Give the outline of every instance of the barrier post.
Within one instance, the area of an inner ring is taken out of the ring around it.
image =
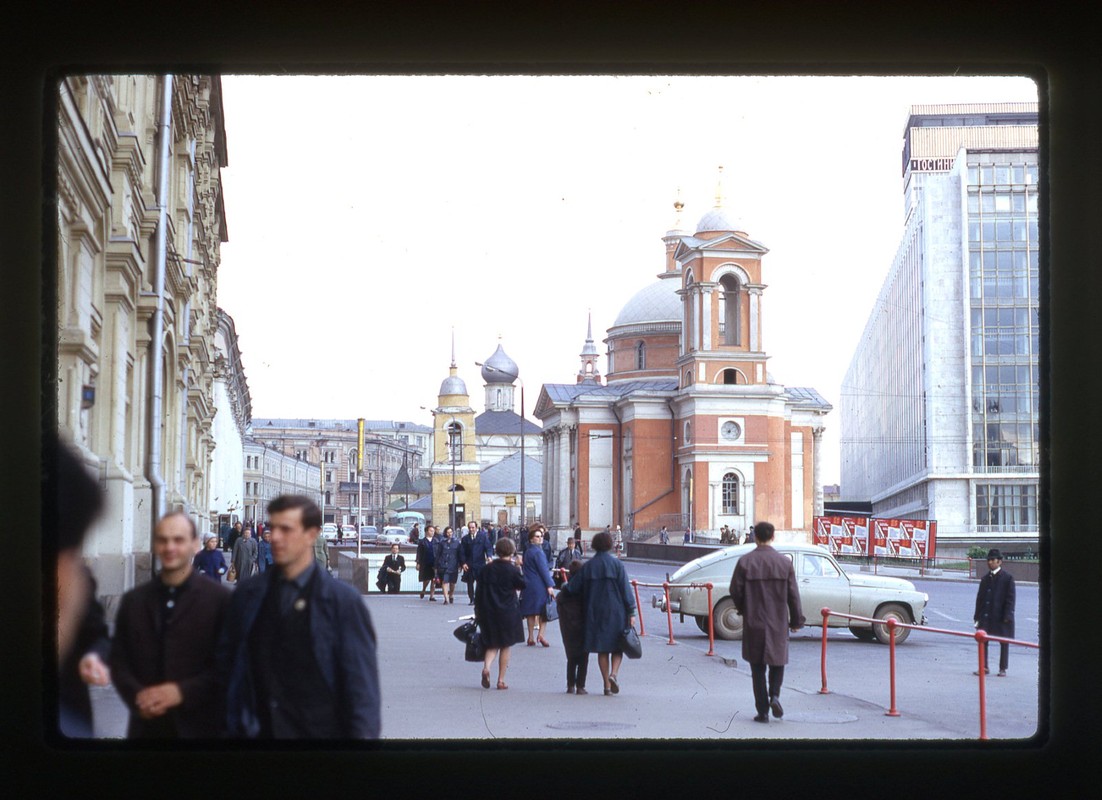
[[[643,619],[642,607],[640,603],[639,593],[637,580],[633,579],[631,583],[634,589],[639,621],[639,632],[640,636],[645,635],[645,631]]]
[[[673,636],[672,619],[672,612],[670,607],[669,588],[669,581],[664,581],[662,585],[664,590],[665,604],[668,621],[669,639],[666,645],[674,645],[675,643]]]
[[[713,583],[706,583],[707,593],[707,608],[709,609],[708,618],[709,648],[706,656],[715,656],[714,646],[713,616],[711,612],[712,606],[712,601]]]
[[[821,608],[822,622],[822,637],[821,660],[821,678],[822,684],[819,694],[825,694],[829,693],[827,686],[826,657],[827,657],[827,638],[828,618],[830,615],[830,609],[826,607]]]
[[[896,717],[901,715],[896,707],[896,681],[895,634],[896,620],[892,617],[888,617],[887,624],[889,635],[890,682],[890,707],[885,715]]]
[[[979,712],[980,740],[985,740],[988,738],[986,732],[986,707],[985,684],[986,669],[985,656],[985,647],[987,635],[984,630],[980,629],[974,634],[978,644],[978,669],[979,691]]]

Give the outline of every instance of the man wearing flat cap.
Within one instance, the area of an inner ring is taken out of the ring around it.
[[[978,590],[974,616],[975,626],[990,635],[1010,638],[1014,638],[1015,583],[1013,577],[1002,568],[1002,553],[997,549],[990,549],[987,555],[988,573],[981,579]],[[1009,646],[1006,642],[1000,642],[1000,653],[998,677],[1005,677],[1007,673]],[[984,657],[985,673],[990,673],[990,662],[988,658],[988,642],[984,641]]]

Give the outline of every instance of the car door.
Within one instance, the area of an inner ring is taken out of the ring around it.
[[[832,559],[824,554],[800,552],[797,561],[797,580],[800,592],[802,610],[808,623],[821,625],[822,619],[820,611],[824,606],[836,612],[850,613],[851,603],[851,589],[849,580]],[[832,618],[831,625],[848,624],[844,619]]]

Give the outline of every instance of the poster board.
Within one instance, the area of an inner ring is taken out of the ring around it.
[[[812,536],[813,544],[825,547],[834,555],[860,556],[870,555],[897,558],[927,559],[935,557],[937,524],[935,520],[892,518],[833,516],[814,517]]]

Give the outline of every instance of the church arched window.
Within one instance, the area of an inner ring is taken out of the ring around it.
[[[741,321],[740,310],[741,302],[739,282],[734,275],[728,274],[722,277],[719,282],[722,289],[720,296],[720,333],[724,344],[731,345],[741,345]]]
[[[728,472],[723,476],[722,483],[722,513],[726,515],[738,515],[739,485],[738,476],[732,472]]]
[[[737,384],[737,377],[738,373],[736,369],[730,368],[722,370],[722,384]]]
[[[636,347],[636,370],[642,370],[646,368],[646,345],[644,341],[639,341]]]
[[[446,428],[449,437],[448,444],[450,451],[450,461],[458,462],[462,462],[462,428],[459,423],[453,421]]]

